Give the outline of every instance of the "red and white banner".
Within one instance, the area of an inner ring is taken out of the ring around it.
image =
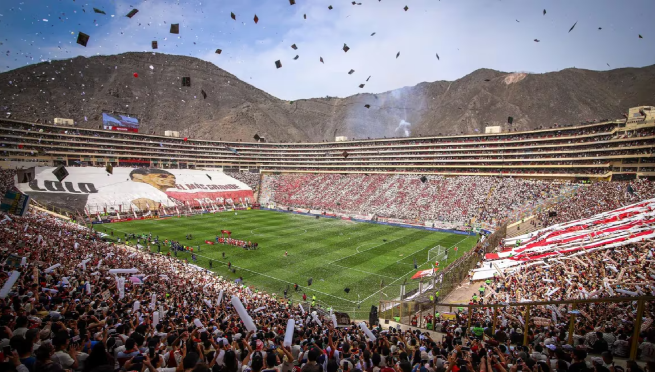
[[[439,268],[434,268],[436,269],[428,269],[419,271],[413,275],[411,279],[419,279],[425,277],[430,277],[434,276],[436,271]]]
[[[500,269],[524,264],[538,262],[546,258],[553,258],[562,257],[575,253],[582,253],[599,249],[615,248],[655,238],[655,199],[650,199],[642,202],[610,211],[598,214],[590,218],[572,221],[551,226],[544,229],[505,240],[503,252],[486,254],[485,259],[491,262]],[[474,280],[484,279],[493,276],[495,268],[475,269]]]

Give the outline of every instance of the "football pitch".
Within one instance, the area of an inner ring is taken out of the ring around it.
[[[477,241],[477,236],[472,236],[333,219],[262,210],[249,210],[156,220],[143,220],[96,225],[95,230],[108,233],[114,230],[114,238],[124,239],[125,233],[157,235],[162,243],[161,252],[166,255],[170,248],[162,244],[164,239],[179,241],[183,245],[192,246],[198,259],[197,265],[209,269],[209,259],[213,264],[212,272],[231,279],[243,277],[244,284],[281,296],[285,288],[289,287],[288,295],[297,303],[305,292],[309,301],[314,294],[318,303],[325,307],[330,306],[336,311],[343,311],[358,319],[366,318],[371,305],[377,305],[380,299],[393,299],[399,297],[399,286],[407,279],[407,292],[417,287],[417,283],[409,278],[415,273],[414,262],[423,270],[433,267],[434,262],[428,262],[428,251],[438,245],[450,250],[447,262],[440,262],[441,269],[472,248]],[[246,250],[238,247],[216,243],[212,245],[206,244],[206,240],[215,242],[221,230],[230,230],[234,239],[256,242],[260,245],[257,250]],[[192,261],[190,253],[178,252],[178,258]],[[230,272],[227,267],[229,261],[237,273]],[[293,291],[295,282],[300,286],[300,291]],[[192,234],[193,240],[186,240],[186,234]],[[308,286],[308,278],[314,279],[312,285]],[[158,251],[155,244],[150,250]],[[344,288],[351,288],[347,294]],[[457,246],[455,253],[451,248]]]

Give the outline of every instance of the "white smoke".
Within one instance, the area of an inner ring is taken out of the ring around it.
[[[411,133],[410,126],[411,128],[411,123],[408,122],[403,119],[404,120],[401,120],[398,126],[395,130],[395,133],[400,134],[400,135],[405,137],[409,137]]]

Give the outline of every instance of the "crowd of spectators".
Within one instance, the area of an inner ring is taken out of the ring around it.
[[[532,208],[542,201],[564,194],[573,188],[571,183],[520,179],[505,177],[462,176],[458,177],[426,176],[426,183],[418,175],[376,174],[372,175],[354,174],[282,174],[264,176],[260,201],[263,206],[272,203],[288,206],[319,210],[412,220],[423,221],[436,221],[467,224],[471,221],[489,223],[500,221],[510,215],[513,211]]]
[[[546,227],[555,224],[580,219],[588,218],[599,213],[616,209],[620,207],[632,204],[642,200],[650,199],[655,197],[655,183],[644,179],[638,179],[633,181],[613,182],[596,182],[590,185],[584,187],[580,187],[575,194],[555,204],[547,210],[542,211],[531,223],[535,224],[541,224],[541,227]]]
[[[522,347],[520,316],[509,309],[503,310],[499,329],[490,340],[481,341],[481,332],[488,332],[492,322],[484,311],[473,313],[474,327],[466,330],[466,313],[457,314],[459,322],[445,321],[439,327],[444,336],[399,327],[390,329],[370,326],[376,340],[355,325],[334,328],[330,317],[319,312],[314,315],[275,296],[222,279],[200,268],[170,257],[103,242],[96,233],[41,213],[31,213],[25,217],[3,217],[0,233],[0,261],[5,262],[0,272],[4,284],[15,270],[20,276],[0,303],[0,342],[3,351],[1,369],[5,371],[36,372],[80,371],[87,372],[121,371],[196,372],[220,371],[231,372],[365,372],[460,372],[524,371],[539,372],[572,371],[617,372],[619,367],[612,364],[612,355],[621,356],[630,340],[634,304],[583,309],[588,316],[580,317],[576,327],[574,345],[566,345],[566,323],[549,326],[535,324],[530,333],[530,347]],[[588,352],[597,352],[597,331],[614,338],[614,354],[603,354],[604,360],[586,358]],[[229,299],[234,295],[239,297],[257,328],[257,332],[248,332]],[[642,362],[653,362],[651,327],[646,327],[640,347]],[[291,317],[296,322],[291,343],[288,347],[283,343],[287,322]],[[138,272],[130,274],[111,274],[110,269],[133,269]],[[628,362],[629,372],[644,372],[637,363]],[[518,291],[518,286],[511,282],[506,285],[508,293]],[[645,314],[652,319],[652,303]],[[640,271],[636,270],[624,274],[631,277]],[[578,270],[580,276],[585,277],[587,272]]]
[[[655,242],[647,241],[616,248],[558,257],[547,262],[508,271],[489,280],[471,295],[471,303],[487,304],[550,301],[585,298],[632,297],[655,294],[655,260]],[[569,314],[577,314],[571,346],[587,352],[627,358],[634,331],[637,303],[628,301],[611,303],[580,303],[574,308],[569,305],[540,305],[530,307],[529,340],[534,344],[542,343],[544,348],[550,344],[555,345],[558,340],[568,340]],[[655,329],[652,324],[655,317],[655,301],[645,301],[643,319],[639,335],[639,356],[643,361],[655,362]],[[503,337],[523,339],[525,307],[506,307],[499,315],[498,328]],[[473,311],[471,321],[485,324],[493,317],[488,310]]]
[[[16,174],[16,170],[10,169],[0,169],[0,196],[4,196],[6,192],[14,187],[14,178]]]
[[[592,174],[607,173],[609,164],[608,156],[628,158],[651,153],[653,129],[645,128],[619,135],[611,132],[615,124],[603,125],[586,128],[494,136],[426,138],[309,144],[221,143],[121,133],[66,127],[60,128],[38,124],[33,125],[1,121],[0,130],[4,157],[27,155],[113,158],[116,163],[142,162],[147,165],[152,161],[158,164],[182,164],[193,163],[197,166],[233,165],[279,171],[297,170],[310,171],[330,170],[335,171],[347,171],[355,169],[363,172],[379,171],[383,165],[385,170],[423,171],[415,166],[427,165],[425,172],[443,172],[534,173],[533,168],[537,167],[541,173],[572,173],[567,168],[572,165],[588,165],[574,169],[576,174]],[[488,160],[495,160],[494,164],[519,167],[506,169],[478,168]],[[539,168],[543,164],[564,166],[562,168]],[[447,165],[455,168],[435,168],[440,165]],[[88,158],[80,163],[94,161]],[[597,151],[608,148],[612,151]]]
[[[244,172],[237,172],[225,171],[225,174],[242,182],[248,185],[252,189],[255,194],[259,189],[260,173]]]

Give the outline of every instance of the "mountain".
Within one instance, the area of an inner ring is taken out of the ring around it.
[[[212,64],[195,58],[154,53],[127,53],[113,56],[80,57],[32,65],[0,74],[0,113],[11,113],[11,118],[30,121],[52,121],[54,117],[73,118],[80,127],[97,128],[102,125],[102,111],[126,113],[139,117],[140,132],[162,134],[166,130],[177,130],[184,136],[194,138],[250,141],[256,132],[270,141],[297,142],[332,140],[338,135],[354,138],[372,138],[483,132],[485,126],[504,125],[504,130],[534,129],[559,124],[575,124],[592,119],[619,118],[629,107],[655,104],[655,65],[641,68],[627,68],[601,72],[577,69],[542,74],[508,73],[485,69],[478,70],[455,81],[437,81],[377,94],[360,94],[344,98],[325,98],[305,99],[292,102],[280,100],[246,83]],[[191,77],[191,87],[182,87],[182,77]],[[506,125],[509,115],[515,119],[512,125]],[[201,89],[208,95],[204,100]]]

